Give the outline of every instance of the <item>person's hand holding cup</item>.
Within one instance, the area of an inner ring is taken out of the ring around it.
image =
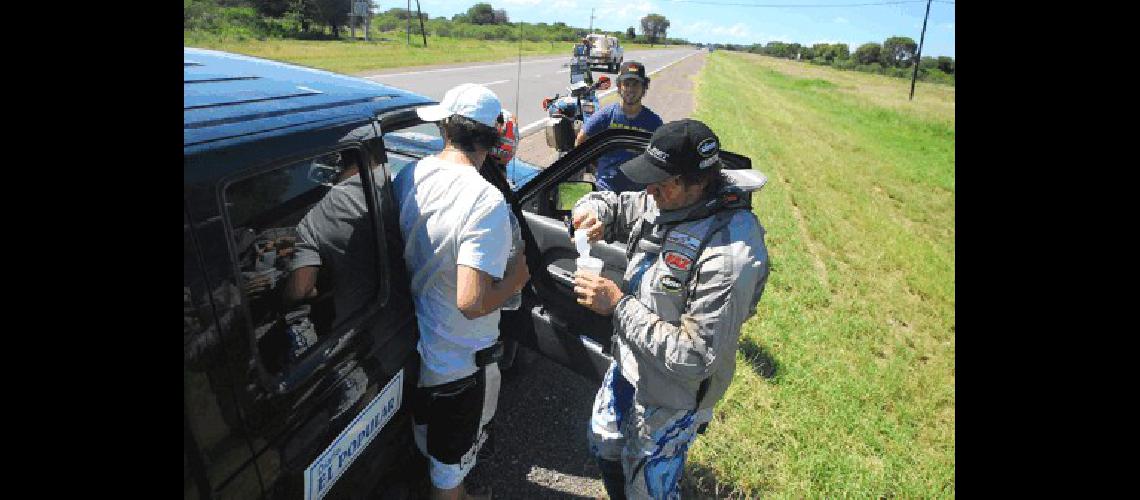
[[[614,282],[600,275],[605,263],[596,257],[581,257],[576,260],[577,270],[574,276],[574,290],[578,303],[596,313],[606,316],[610,315],[623,295],[622,291]]]

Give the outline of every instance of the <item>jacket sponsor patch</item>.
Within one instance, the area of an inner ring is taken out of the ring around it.
[[[684,247],[696,251],[700,248],[700,240],[690,235],[674,231],[668,234],[667,241]]]
[[[674,276],[666,274],[659,279],[660,288],[671,293],[678,293],[682,288],[682,283]]]
[[[664,254],[663,258],[667,265],[672,268],[683,271],[688,271],[692,264],[692,259],[677,252],[669,251]]]
[[[698,150],[701,156],[708,158],[718,152],[718,145],[715,139],[709,138],[701,142],[698,146]]]

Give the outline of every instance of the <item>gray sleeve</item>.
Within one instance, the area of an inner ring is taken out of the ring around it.
[[[572,211],[572,217],[588,210],[593,210],[599,219],[605,226],[604,239],[608,241],[623,241],[627,240],[634,224],[645,213],[649,206],[649,198],[645,191],[625,192],[619,194],[607,191],[588,193],[577,202]]]
[[[294,253],[293,258],[290,264],[290,272],[295,271],[301,267],[312,266],[320,266],[322,262],[319,251],[319,246],[317,235],[312,228],[312,222],[310,218],[313,214],[311,211],[298,225],[296,229],[297,235],[294,247]]]
[[[615,330],[639,356],[650,358],[668,374],[683,382],[698,382],[710,376],[713,371],[721,343],[737,338],[745,315],[738,309],[750,307],[740,300],[750,298],[733,293],[738,280],[733,268],[733,256],[729,253],[717,250],[701,261],[693,272],[698,272],[690,291],[692,297],[682,314],[679,326],[662,321],[657,315],[635,297],[622,298],[614,313]]]

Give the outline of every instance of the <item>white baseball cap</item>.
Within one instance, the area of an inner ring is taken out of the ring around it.
[[[417,113],[420,118],[429,122],[434,122],[442,120],[453,115],[460,115],[491,127],[495,127],[501,108],[501,103],[495,94],[484,86],[472,83],[465,83],[448,90],[440,104],[417,108]]]

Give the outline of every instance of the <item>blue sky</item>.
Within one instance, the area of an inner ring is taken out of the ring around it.
[[[506,10],[511,21],[542,22],[550,23],[561,21],[573,26],[585,28],[590,25],[590,9],[594,8],[594,27],[610,31],[624,31],[632,25],[641,34],[640,19],[649,13],[661,14],[671,21],[667,36],[687,39],[692,42],[747,44],[777,41],[810,45],[814,43],[847,43],[852,51],[861,44],[869,42],[881,43],[890,36],[908,36],[919,42],[926,2],[887,5],[832,7],[761,8],[713,4],[808,5],[862,4],[888,2],[893,0],[522,0],[487,0],[494,8]],[[935,1],[931,6],[923,56],[954,56],[954,4]],[[434,18],[464,12],[478,1],[472,0],[420,0],[422,9]],[[380,11],[405,6],[407,0],[376,0]]]

